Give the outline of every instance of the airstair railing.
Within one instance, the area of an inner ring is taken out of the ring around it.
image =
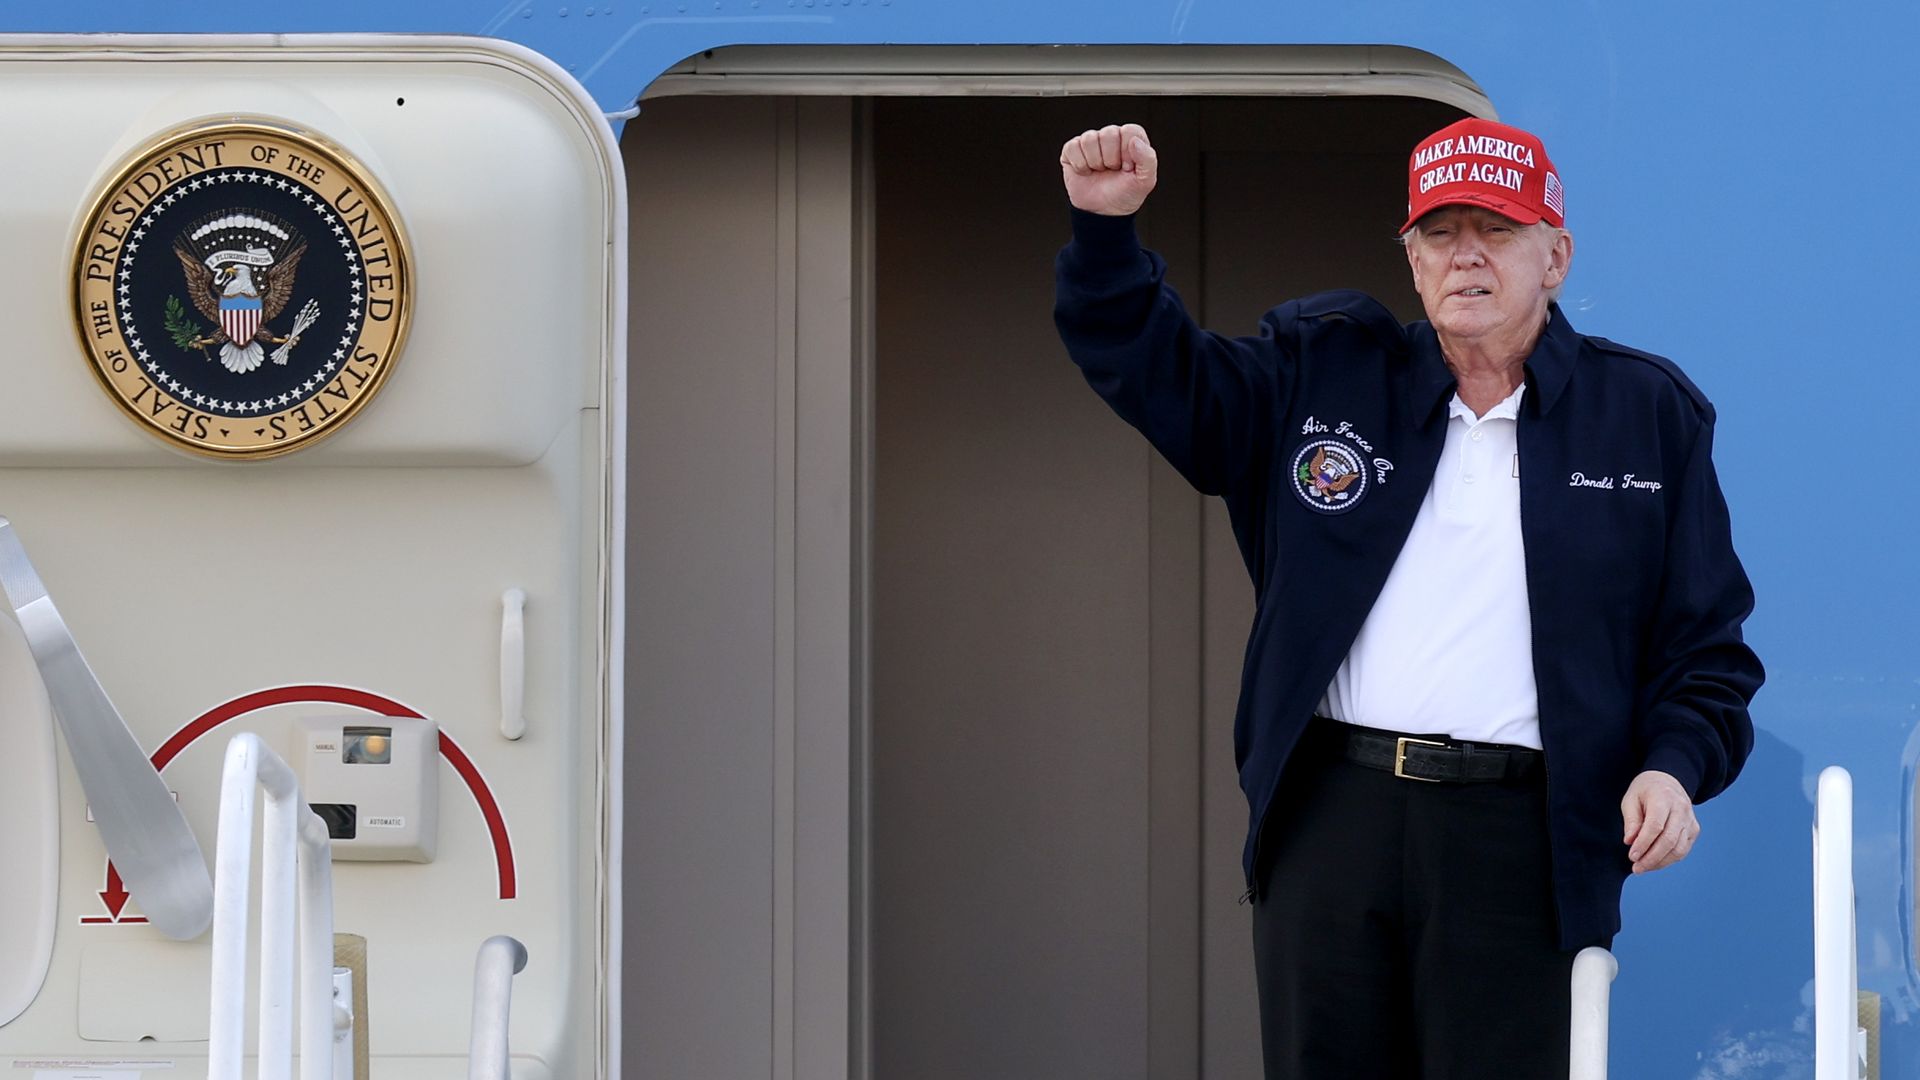
[[[296,915],[298,939],[301,1080],[336,1080],[331,843],[327,827],[305,804],[292,769],[254,734],[244,732],[229,743],[222,780],[215,871],[209,1061],[209,1080],[241,1080],[243,1074],[245,997],[255,792],[263,789],[268,797],[263,817],[257,1073],[259,1080],[292,1080]]]
[[[521,942],[511,936],[495,935],[482,943],[476,959],[468,1080],[509,1080],[509,1029],[512,977],[526,967],[527,951]]]
[[[1618,972],[1618,961],[1609,950],[1596,946],[1582,949],[1576,956],[1572,969],[1569,1080],[1606,1080],[1608,1069],[1610,987]]]
[[[1851,776],[1845,768],[1830,765],[1819,775],[1813,839],[1814,873],[1814,1080],[1860,1080],[1865,1047],[1864,1034],[1858,1026],[1858,974],[1852,858],[1853,836],[1853,800]]]
[[[96,827],[113,867],[152,926],[176,940],[192,940],[206,931],[214,904],[201,850],[179,805],[89,666],[7,517],[0,516],[0,590],[16,617],[42,679]]]

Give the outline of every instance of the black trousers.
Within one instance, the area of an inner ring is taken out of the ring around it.
[[[1286,768],[1273,829],[1263,843],[1262,886],[1253,919],[1265,1067],[1268,1080],[1560,1080],[1567,1076],[1572,952],[1559,949],[1552,897],[1543,776],[1512,782],[1457,784],[1406,780],[1344,760],[1329,722],[1317,721]]]

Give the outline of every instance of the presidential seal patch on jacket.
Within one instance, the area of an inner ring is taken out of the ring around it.
[[[1305,442],[1293,456],[1291,480],[1295,494],[1308,508],[1327,513],[1343,512],[1357,505],[1368,490],[1367,465],[1355,450],[1342,440],[1325,438]]]
[[[409,252],[391,205],[376,183],[345,153],[311,134],[271,120],[203,124],[165,136],[136,153],[99,194],[79,236],[74,268],[76,316],[93,371],[114,401],[147,430],[186,450],[223,458],[263,458],[307,446],[337,430],[375,396],[392,369],[407,329],[412,293]]]

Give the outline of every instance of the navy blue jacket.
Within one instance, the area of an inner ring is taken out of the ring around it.
[[[1328,292],[1286,303],[1264,316],[1258,337],[1228,338],[1199,329],[1164,279],[1164,262],[1138,246],[1131,219],[1074,212],[1074,238],[1058,259],[1056,323],[1070,353],[1094,389],[1201,492],[1224,497],[1257,600],[1235,724],[1236,761],[1251,813],[1243,867],[1253,888],[1262,832],[1285,823],[1266,820],[1284,763],[1355,639],[1405,541],[1437,468],[1456,384],[1429,323],[1400,324],[1378,301],[1357,292]],[[1629,871],[1619,803],[1635,774],[1653,768],[1674,775],[1699,803],[1719,792],[1736,777],[1754,741],[1748,707],[1764,673],[1740,634],[1753,594],[1732,547],[1728,512],[1711,462],[1714,408],[1669,360],[1574,332],[1558,305],[1525,368],[1527,387],[1517,422],[1523,539],[1542,743],[1545,749],[1554,884],[1563,947],[1605,943],[1618,931],[1620,888]],[[1360,463],[1362,475],[1315,493],[1314,461]],[[1332,451],[1322,460],[1312,443],[1332,439]]]

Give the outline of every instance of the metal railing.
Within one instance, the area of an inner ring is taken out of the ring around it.
[[[1572,969],[1569,1080],[1606,1080],[1608,1068],[1610,986],[1618,972],[1618,961],[1609,950],[1599,947],[1586,947],[1577,954]]]
[[[1828,766],[1819,775],[1813,838],[1814,880],[1814,1080],[1860,1080],[1866,1045],[1858,1020],[1858,972],[1852,861],[1853,833],[1853,797],[1850,773],[1840,766]]]
[[[96,827],[114,869],[152,926],[172,938],[189,941],[206,932],[214,902],[200,847],[187,820],[165,783],[94,675],[8,519],[0,515],[0,592],[14,612],[42,679]]]
[[[325,825],[304,803],[293,771],[254,734],[244,732],[229,742],[222,779],[214,884],[209,1080],[240,1080],[243,1076],[245,997],[255,792],[263,789],[268,797],[263,817],[257,1073],[259,1080],[291,1080],[295,982],[295,926],[297,913],[301,1080],[337,1080],[334,1049],[336,1026],[330,836]]]
[[[476,957],[468,1080],[507,1080],[510,1075],[509,1056],[509,1029],[512,977],[526,967],[527,951],[521,942],[510,936],[496,935],[483,942]]]

